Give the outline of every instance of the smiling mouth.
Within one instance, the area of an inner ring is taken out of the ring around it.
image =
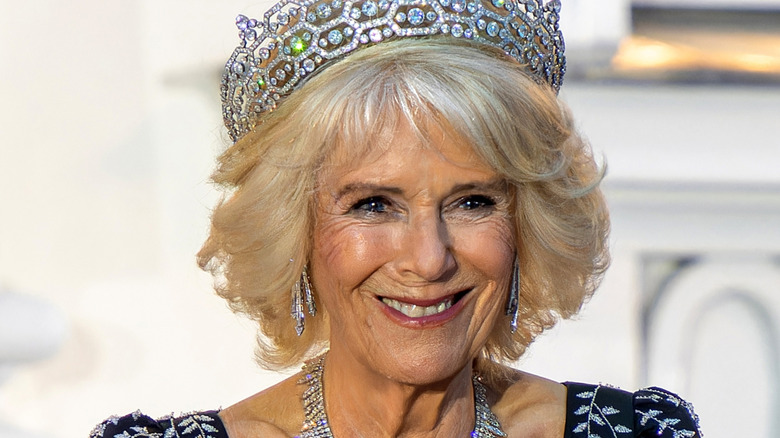
[[[437,303],[425,306],[402,302],[391,298],[383,297],[382,296],[381,301],[388,306],[396,310],[406,316],[412,318],[420,318],[439,314],[444,312],[450,308],[469,291],[464,291],[445,298]]]

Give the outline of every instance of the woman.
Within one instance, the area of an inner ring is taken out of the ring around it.
[[[213,180],[229,192],[213,213],[211,234],[199,254],[199,263],[217,277],[217,290],[235,310],[253,317],[261,328],[259,362],[268,368],[287,368],[307,361],[302,372],[220,412],[210,411],[157,421],[139,414],[111,418],[96,428],[92,437],[334,437],[438,436],[443,437],[561,437],[700,436],[690,405],[662,389],[648,389],[632,394],[603,386],[553,382],[508,367],[543,330],[576,313],[595,288],[607,264],[608,214],[598,186],[602,174],[556,96],[564,71],[563,44],[557,28],[558,2],[501,0],[465,3],[458,0],[326,2],[275,5],[262,23],[238,17],[243,42],[228,62],[222,90],[226,125],[235,143],[223,154]]]

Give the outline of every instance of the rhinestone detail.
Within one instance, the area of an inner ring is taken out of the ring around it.
[[[392,39],[440,34],[447,34],[499,48],[523,65],[541,82],[547,82],[556,92],[560,89],[565,71],[564,41],[558,26],[561,0],[358,0],[347,2],[340,0],[281,0],[259,20],[240,15],[235,19],[241,42],[227,62],[221,84],[224,122],[232,139],[236,141],[254,127],[260,115],[276,108],[279,102],[292,92],[302,79],[327,65],[327,61],[341,57],[365,44],[375,44]],[[306,60],[315,60],[313,69],[311,63]]]

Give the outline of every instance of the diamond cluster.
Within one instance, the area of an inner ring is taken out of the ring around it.
[[[224,122],[234,142],[252,129],[259,115],[271,110],[301,82],[328,61],[338,58],[363,46],[398,38],[437,35],[443,34],[467,39],[499,48],[528,67],[537,78],[547,83],[558,92],[565,70],[564,43],[558,24],[561,1],[529,0],[282,0],[265,13],[262,21],[239,15],[236,22],[242,42],[227,62],[221,85]]]

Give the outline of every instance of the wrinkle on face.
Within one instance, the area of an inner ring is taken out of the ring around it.
[[[444,130],[428,127],[431,137],[422,142],[410,126],[400,126],[386,146],[374,150],[360,146],[355,150],[368,152],[350,156],[347,145],[337,145],[337,151],[328,158],[318,178],[313,252],[311,257],[312,275],[316,290],[331,317],[331,353],[347,352],[358,366],[398,381],[435,381],[452,377],[471,362],[483,346],[505,303],[515,250],[509,198],[503,179],[478,159],[471,147]],[[438,298],[465,292],[463,311],[443,326],[416,330],[399,326],[387,318],[380,297],[416,299]],[[379,213],[350,210],[352,204],[373,195],[389,198],[387,211]],[[497,201],[495,207],[482,213],[461,207],[460,198],[476,194],[488,196]]]

